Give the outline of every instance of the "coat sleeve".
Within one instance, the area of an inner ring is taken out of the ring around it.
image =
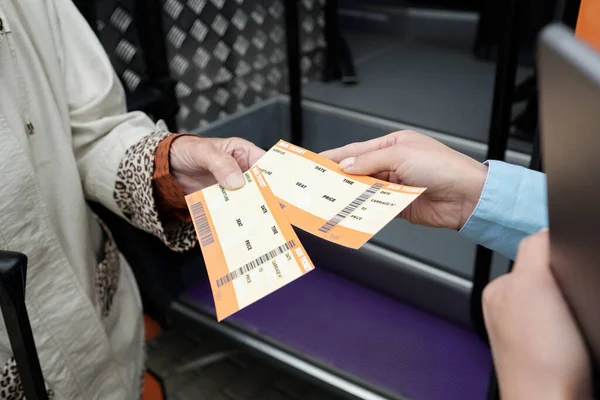
[[[138,228],[153,234],[174,250],[185,251],[196,243],[193,225],[176,218],[170,218],[160,215],[156,205],[152,177],[154,169],[154,156],[159,143],[170,134],[163,123],[156,124],[142,112],[127,112],[124,90],[101,44],[83,17],[70,0],[54,0],[56,4],[57,34],[60,50],[59,58],[65,78],[70,121],[73,138],[73,148],[86,197],[102,204],[113,212],[127,219]]]

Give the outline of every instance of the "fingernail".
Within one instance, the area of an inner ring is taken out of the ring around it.
[[[225,182],[228,187],[229,188],[233,190],[238,189],[244,186],[245,182],[243,175],[240,173],[231,173],[225,178]]]
[[[350,157],[343,160],[339,163],[339,167],[342,169],[346,169],[354,165],[356,158],[357,157]]]

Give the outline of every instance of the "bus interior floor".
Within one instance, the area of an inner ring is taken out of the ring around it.
[[[211,335],[196,331],[188,332],[177,330],[168,330],[147,343],[147,367],[162,383],[168,399],[173,400],[323,400],[337,400],[336,396],[326,391],[267,364],[245,352],[232,346],[229,342]]]

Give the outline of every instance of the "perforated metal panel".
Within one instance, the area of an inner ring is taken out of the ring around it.
[[[137,89],[142,79],[144,71],[144,66],[137,39],[137,34],[133,23],[132,10],[133,8],[131,0],[103,0],[97,2],[98,21],[97,26],[99,38],[108,54],[115,69],[122,80],[128,91],[133,92]]]
[[[176,93],[180,103],[179,125],[182,130],[193,129],[277,94],[286,91],[287,73],[283,0],[166,0],[163,4],[165,33],[172,76],[177,80]],[[110,56],[114,66],[129,91],[135,91],[143,79],[144,67],[138,44],[131,14],[132,0],[104,0],[98,2],[98,28],[100,38]],[[318,78],[323,60],[322,50],[325,45],[323,33],[324,21],[322,10],[324,0],[303,0],[298,2],[301,32],[301,66],[305,81]]]

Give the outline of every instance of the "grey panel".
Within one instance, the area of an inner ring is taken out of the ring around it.
[[[289,122],[287,118],[287,104],[282,103],[277,97],[256,104],[233,115],[226,117],[195,131],[195,133],[212,137],[241,137],[254,143],[258,146],[267,149],[269,148],[280,139],[289,140],[290,135]]]
[[[471,241],[450,230],[429,228],[413,225],[403,220],[397,219],[389,224],[372,239],[372,243],[379,244],[397,252],[419,259],[455,274],[471,279],[475,260],[476,245]],[[499,254],[495,254],[492,268],[494,277],[507,270],[509,260]]]
[[[353,250],[330,243],[304,232],[298,230],[298,235],[314,263],[320,267],[328,269],[362,284],[445,319],[464,326],[471,326],[469,311],[470,290],[472,286],[470,281],[439,269],[426,263],[384,248],[373,242],[366,243],[360,250]]]
[[[330,112],[328,107],[322,107],[317,103],[311,103],[307,108],[305,105],[305,126],[304,145],[314,151],[321,151],[345,145],[349,143],[363,141],[382,136],[395,130],[392,126],[380,124],[363,118],[354,118],[353,117]],[[478,147],[481,151],[475,149],[459,148],[452,146],[459,150],[481,161],[485,160],[485,146]],[[407,125],[398,122],[396,125],[399,129],[407,129]],[[425,130],[417,129],[417,131],[425,132]],[[352,113],[358,116],[360,113]]]
[[[358,32],[352,31],[343,33],[345,38],[351,46],[352,55],[356,64],[360,64],[370,58],[377,55],[395,45],[398,40],[392,36],[388,36],[366,32]]]
[[[439,9],[429,9],[412,7],[408,4],[397,4],[389,6],[359,0],[357,1],[341,1],[340,8],[341,26],[347,31],[352,30],[376,33],[395,37],[397,42],[399,37],[415,39],[445,47],[459,47],[469,51],[473,43],[478,21],[477,13],[467,12],[447,11]]]
[[[304,100],[303,104],[305,111],[305,124],[304,145],[316,151],[321,151],[329,148],[341,146],[351,142],[368,140],[395,131],[407,129],[415,130],[433,137],[451,147],[481,161],[485,159],[487,152],[487,145],[480,142],[462,138],[442,132],[427,129],[417,125],[410,125],[405,123],[383,118],[375,117],[337,107],[331,106],[316,102]],[[508,149],[506,153],[506,161],[516,164],[526,166],[530,163],[530,155]],[[288,101],[283,97],[281,101]]]
[[[368,114],[415,125],[481,142],[487,142],[491,112],[494,77],[494,64],[477,61],[467,49],[396,38],[395,45],[386,47],[357,62],[359,85],[347,86],[335,83],[312,82],[304,87],[304,98]],[[529,152],[530,145],[512,140],[509,148]],[[364,50],[364,43],[360,39],[355,46],[361,54]],[[378,39],[387,44],[391,40],[388,35],[380,35]],[[348,35],[350,46],[357,34]],[[521,71],[520,76],[526,75],[526,71]]]

